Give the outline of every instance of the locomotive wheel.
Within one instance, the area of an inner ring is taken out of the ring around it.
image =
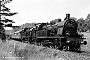
[[[37,44],[37,40],[38,39],[34,38],[33,37],[31,45],[32,44]]]
[[[68,46],[65,44],[63,44],[57,48],[60,50],[62,50],[66,51]]]
[[[54,45],[50,42],[46,42],[48,43],[44,43],[43,46],[51,48],[54,48]]]
[[[66,51],[68,47],[67,45],[64,45],[63,48],[64,51]]]
[[[58,49],[58,46],[57,45],[53,45],[53,48]]]
[[[72,42],[69,46],[69,51],[80,52],[81,50],[81,48],[79,42]]]
[[[72,42],[65,44],[67,45],[67,49],[68,51],[72,51],[73,50],[73,46]]]
[[[81,47],[78,47],[77,50],[77,52],[81,52]]]
[[[39,46],[43,46],[43,42],[38,42],[37,45]]]
[[[78,45],[74,47],[74,51],[76,52],[80,52],[81,50],[81,49],[80,45]]]
[[[70,50],[70,46],[68,44],[67,46],[67,50],[69,51]]]

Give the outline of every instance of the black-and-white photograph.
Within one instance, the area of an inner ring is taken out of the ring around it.
[[[90,1],[88,0],[0,0],[0,60],[90,60]]]

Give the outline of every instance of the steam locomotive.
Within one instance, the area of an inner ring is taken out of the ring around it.
[[[35,44],[40,45],[47,47],[53,48],[61,50],[77,51],[81,51],[81,45],[84,45],[82,44],[86,45],[87,43],[88,42],[84,41],[84,39],[82,35],[78,34],[78,30],[77,32],[78,28],[77,29],[78,25],[78,24],[74,19],[70,18],[70,14],[66,14],[66,19],[65,17],[64,21],[60,21],[59,19],[59,22],[54,24],[46,23],[42,23],[37,25],[39,26],[36,25],[34,29],[34,27],[30,28],[26,28],[22,31],[20,33],[20,37],[22,42],[27,41],[31,44]]]

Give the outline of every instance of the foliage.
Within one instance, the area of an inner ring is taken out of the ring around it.
[[[6,18],[3,16],[12,16],[18,13],[14,12],[15,13],[10,12],[10,9],[5,6],[5,4],[9,3],[13,0],[1,0],[0,3],[0,38],[3,40],[7,39],[6,38],[5,30],[4,27],[12,27],[12,23],[16,23],[14,21]],[[8,22],[9,22],[9,23],[8,24]],[[7,24],[6,25],[6,23],[7,23]]]
[[[57,18],[59,19],[55,19],[51,21],[50,20],[50,24],[52,24],[52,25],[58,22],[61,22],[61,19]]]
[[[83,32],[83,25],[85,22],[86,21],[82,18],[81,18],[77,20],[78,24],[78,30],[81,32]]]
[[[90,32],[90,14],[88,14],[86,19],[85,20],[82,18],[81,18],[77,20],[78,24],[78,30],[81,32],[85,32],[89,30]]]

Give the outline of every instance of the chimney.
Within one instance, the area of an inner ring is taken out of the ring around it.
[[[65,19],[63,20],[67,20],[70,19],[70,15],[71,14],[67,13]]]

